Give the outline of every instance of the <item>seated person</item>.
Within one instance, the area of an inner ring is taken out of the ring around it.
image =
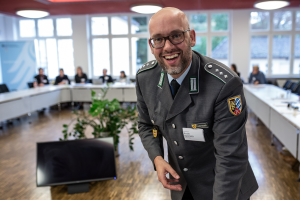
[[[61,68],[59,71],[59,76],[57,76],[55,81],[55,85],[59,85],[70,84],[70,81],[67,75],[64,74],[64,70]]]
[[[103,69],[103,76],[98,77],[101,79],[102,79],[102,83],[112,83],[113,81],[112,77],[109,75],[107,75],[107,69]]]
[[[237,70],[237,68],[235,64],[231,64],[231,70],[233,70],[240,78],[240,74]]]
[[[249,79],[249,83],[257,85],[258,84],[267,84],[267,81],[263,72],[259,71],[259,67],[260,66],[256,65],[254,67],[253,65],[253,70],[251,74],[250,75]]]
[[[125,71],[121,71],[120,73],[120,77],[118,81],[121,82],[122,82],[126,83],[127,81],[127,77],[125,73]]]
[[[83,72],[81,67],[79,67],[81,66],[77,67],[77,74],[75,76],[75,82],[78,83],[86,83],[88,82],[87,75],[84,73]]]
[[[34,77],[34,81],[33,86],[36,87],[41,87],[45,85],[49,85],[49,81],[46,75],[44,75],[44,73],[43,68],[39,68],[39,74]]]

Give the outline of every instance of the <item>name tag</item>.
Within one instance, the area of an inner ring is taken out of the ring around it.
[[[183,135],[186,141],[187,140],[194,141],[198,141],[205,142],[204,134],[203,133],[203,129],[197,129],[187,128],[183,128]]]

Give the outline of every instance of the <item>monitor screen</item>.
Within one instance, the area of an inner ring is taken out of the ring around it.
[[[45,186],[78,183],[112,179],[116,179],[116,168],[114,146],[113,139],[111,136],[106,138],[86,139],[66,141],[47,142],[37,143],[37,186]]]

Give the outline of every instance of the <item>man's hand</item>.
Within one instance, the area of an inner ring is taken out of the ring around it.
[[[156,169],[158,177],[158,179],[162,184],[164,187],[164,188],[172,190],[180,191],[182,190],[182,186],[180,184],[172,185],[169,183],[175,183],[179,182],[179,176],[176,172],[161,156],[157,156],[154,160],[154,162]],[[176,179],[167,179],[166,175],[168,174],[169,173]]]
[[[257,85],[259,84],[259,81],[255,81],[254,84]]]

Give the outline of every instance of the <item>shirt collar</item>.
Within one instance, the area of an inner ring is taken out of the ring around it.
[[[189,66],[185,71],[179,78],[175,79],[179,84],[180,85],[181,85],[184,79],[189,71],[191,67],[192,61],[191,61]],[[171,81],[174,79],[171,75],[167,73],[169,84],[171,84]]]

